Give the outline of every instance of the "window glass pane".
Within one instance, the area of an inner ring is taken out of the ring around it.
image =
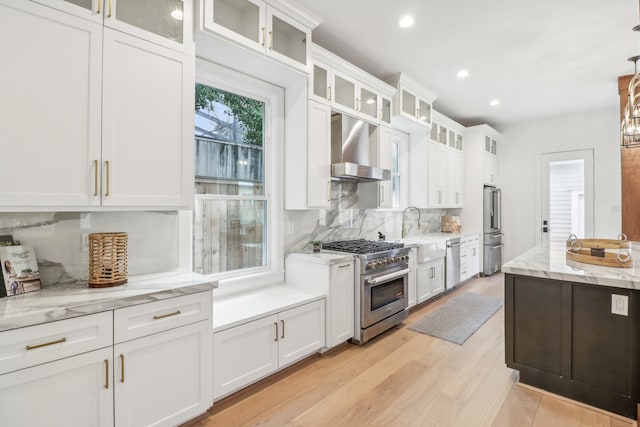
[[[584,160],[549,162],[549,237],[550,241],[564,242],[570,234],[574,234],[579,238],[585,238],[585,210],[584,187]]]
[[[393,143],[391,144],[392,150],[392,165],[391,170],[393,174],[397,174],[399,170],[398,161],[399,163],[399,148],[397,143]]]
[[[204,274],[228,272],[267,265],[267,215],[268,201],[265,196],[264,145],[265,104],[260,101],[204,85],[196,84],[195,126],[194,130],[195,156],[195,177],[194,248],[194,271]]]
[[[263,145],[264,123],[264,103],[260,101],[227,92],[204,85],[196,84],[195,142],[195,154],[196,192],[203,194],[254,195],[264,194],[264,149]]]
[[[203,274],[227,272],[241,269],[257,267],[266,265],[266,202],[262,201],[216,200],[199,199],[196,195],[194,218],[194,271]]]

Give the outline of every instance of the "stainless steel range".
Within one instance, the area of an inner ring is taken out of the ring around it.
[[[361,345],[377,335],[402,322],[408,315],[408,275],[410,270],[408,266],[410,248],[404,248],[404,244],[381,241],[370,241],[362,239],[322,243],[322,249],[356,254],[355,329],[353,343]]]

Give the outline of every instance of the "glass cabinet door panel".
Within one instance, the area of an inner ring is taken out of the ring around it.
[[[457,147],[456,146],[456,135],[454,131],[453,130],[449,130],[448,141],[448,145],[453,148]]]
[[[260,6],[248,0],[213,0],[213,19],[214,23],[226,28],[256,43],[260,43]]]
[[[115,12],[115,16],[116,20],[120,21],[179,43],[183,43],[183,0],[121,0],[116,3]]]
[[[461,150],[462,152],[463,148],[463,139],[462,135],[457,134],[456,137],[456,149]]]
[[[491,140],[489,136],[485,136],[485,143],[484,145],[486,153],[491,151]]]
[[[274,15],[272,17],[272,31],[270,35],[270,47],[273,51],[292,59],[297,62],[303,64],[307,64],[307,33],[297,28],[285,21]]]
[[[355,109],[355,84],[352,82],[343,78],[336,74],[334,79],[335,85],[335,102],[351,109]]]
[[[321,98],[325,99],[329,99],[328,92],[328,73],[327,69],[316,64],[314,64],[313,69],[313,94]]]
[[[491,150],[490,150],[492,154],[497,154],[497,145],[496,141],[492,139],[491,142]]]
[[[447,128],[446,128],[443,126],[439,125],[438,142],[442,144],[447,144]]]
[[[360,88],[360,112],[374,118],[377,118],[378,106],[378,98],[377,94],[370,91],[364,88]]]
[[[382,103],[381,114],[381,120],[387,123],[391,123],[391,100],[383,97],[381,103]]]
[[[405,90],[402,90],[402,112],[403,112],[413,117],[417,116],[416,115],[416,96],[410,93]]]
[[[89,10],[93,10],[93,1],[95,0],[64,0],[67,2],[83,8]],[[101,0],[96,0],[99,1],[103,1]]]
[[[420,99],[419,104],[419,119],[428,123],[430,123],[431,119],[431,105],[428,103]]]
[[[429,137],[432,141],[437,142],[438,140],[438,129],[439,125],[437,123],[433,123],[432,128],[431,126]]]

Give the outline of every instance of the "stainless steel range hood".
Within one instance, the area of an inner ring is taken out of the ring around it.
[[[341,179],[354,180],[360,182],[391,180],[391,170],[370,166],[372,158],[372,144],[371,139],[375,134],[377,127],[366,122],[343,114],[333,114],[331,121],[331,137],[332,177]]]

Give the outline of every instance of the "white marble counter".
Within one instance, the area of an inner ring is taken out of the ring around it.
[[[0,331],[2,331],[111,310],[214,289],[218,283],[194,273],[170,274],[152,278],[130,278],[128,284],[107,288],[88,288],[86,283],[75,283],[67,285],[46,286],[40,291],[0,299]]]
[[[306,252],[297,252],[289,254],[287,257],[293,259],[301,259],[306,261],[311,262],[330,265],[340,263],[353,261],[355,257],[353,254],[321,250],[323,251],[315,253],[310,251]]]
[[[445,241],[457,238],[463,239],[467,237],[480,237],[481,233],[468,231],[463,231],[461,232],[436,232],[423,234],[419,234],[406,236],[402,241]]]
[[[621,288],[634,289],[640,289],[640,244],[632,241],[632,250],[633,266],[629,268],[622,268],[606,267],[566,260],[566,251],[564,243],[558,244],[536,246],[519,256],[504,264],[501,269],[505,273],[553,279]]]

